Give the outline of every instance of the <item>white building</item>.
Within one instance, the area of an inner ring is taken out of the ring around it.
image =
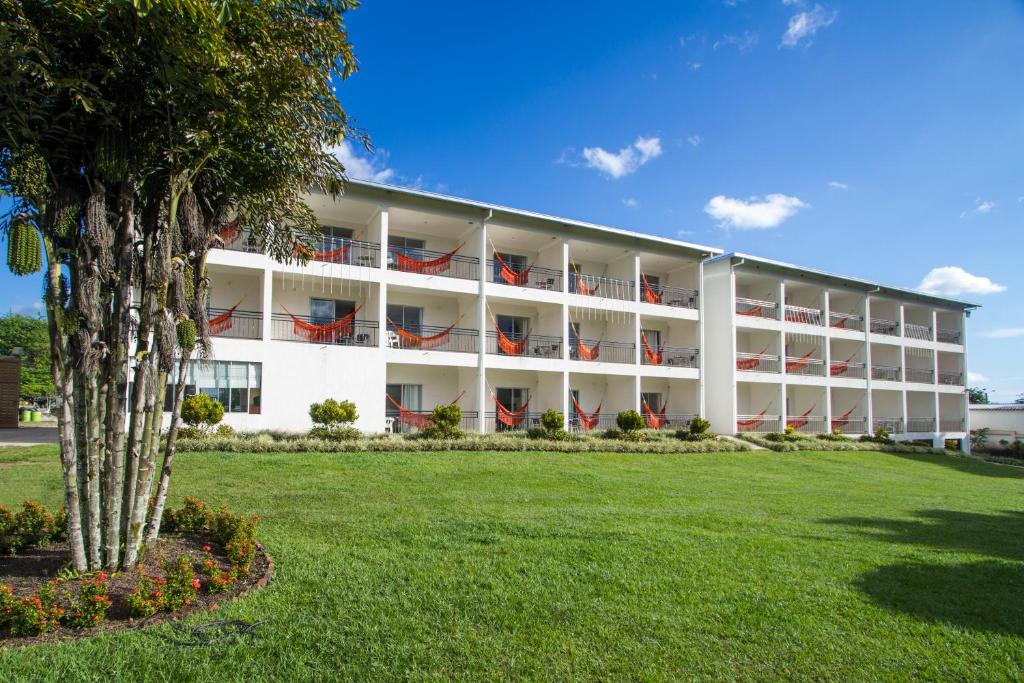
[[[209,256],[215,363],[193,365],[190,390],[210,393],[226,404],[226,422],[240,429],[309,429],[308,405],[329,397],[354,400],[360,412],[358,427],[365,431],[408,428],[415,415],[458,399],[468,431],[528,427],[545,409],[559,409],[579,428],[577,403],[588,426],[611,427],[619,410],[636,409],[652,424],[678,428],[695,415],[707,415],[715,432],[776,431],[788,421],[804,431],[828,431],[833,423],[852,433],[883,424],[898,438],[938,440],[966,435],[965,323],[970,304],[882,286],[692,244],[477,202],[365,182],[351,182],[343,199],[314,195],[309,200],[324,226],[324,243],[308,265],[281,264],[253,251],[244,231],[224,233],[226,245]]]

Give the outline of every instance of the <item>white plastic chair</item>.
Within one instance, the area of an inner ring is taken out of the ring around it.
[[[385,433],[394,433],[394,429],[395,419],[394,417],[386,417],[385,420],[384,427]]]
[[[400,348],[400,339],[396,331],[392,330],[387,330],[385,334],[385,341],[386,347],[391,348]]]

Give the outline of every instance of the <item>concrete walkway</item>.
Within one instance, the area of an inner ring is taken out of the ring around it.
[[[0,429],[0,447],[17,446],[50,445],[58,442],[57,428],[55,424],[51,426],[26,427],[15,429]]]

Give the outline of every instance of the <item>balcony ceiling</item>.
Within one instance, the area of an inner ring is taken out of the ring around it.
[[[321,194],[312,194],[304,197],[305,200],[324,224],[332,224],[336,222],[341,226],[352,227],[367,225],[377,212],[378,208],[375,204],[347,199],[340,199],[336,200]]]
[[[448,239],[457,239],[480,223],[465,219],[392,207],[389,211],[389,234],[408,236],[438,237]]]

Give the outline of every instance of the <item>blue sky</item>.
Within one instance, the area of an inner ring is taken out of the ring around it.
[[[1024,4],[1008,0],[921,2],[777,0],[501,3],[368,0],[348,21],[362,70],[338,89],[342,102],[375,142],[375,153],[344,151],[354,175],[689,240],[908,287],[924,285],[984,305],[971,317],[970,371],[1002,401],[1024,392],[1024,230],[1024,187],[1021,154],[1024,144],[1024,91],[1019,87]],[[39,294],[39,281],[0,275],[0,308],[31,309]]]

